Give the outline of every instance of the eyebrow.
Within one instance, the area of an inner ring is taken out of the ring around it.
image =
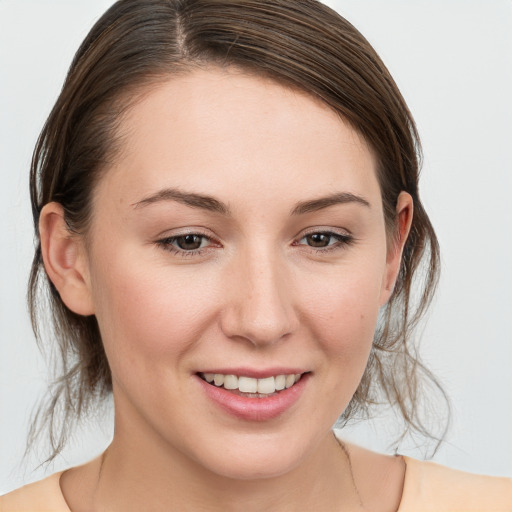
[[[166,188],[131,205],[135,208],[139,208],[162,201],[175,201],[194,208],[198,208],[228,216],[230,215],[229,207],[220,201],[210,196],[189,192],[184,192],[174,188]]]
[[[131,205],[135,208],[139,208],[156,203],[164,201],[175,201],[194,208],[202,209],[227,216],[231,216],[231,212],[228,206],[222,202],[210,196],[191,192],[185,192],[175,188],[165,188]],[[360,204],[366,207],[370,207],[370,203],[362,197],[349,192],[340,192],[321,198],[299,202],[291,211],[291,215],[296,216],[317,211],[323,209],[339,204],[346,204],[353,203]]]
[[[324,197],[298,203],[291,211],[291,215],[300,215],[313,212],[330,207],[331,206],[339,204],[346,204],[353,203],[360,204],[366,207],[370,208],[370,203],[362,197],[349,192],[340,192],[342,193],[337,193]]]

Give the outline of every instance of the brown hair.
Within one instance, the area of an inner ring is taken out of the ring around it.
[[[412,343],[412,331],[429,306],[438,280],[439,250],[436,236],[418,195],[418,184],[421,150],[415,123],[394,81],[371,45],[352,25],[334,11],[315,0],[119,0],[96,23],[77,52],[60,95],[40,135],[32,161],[30,187],[37,246],[31,272],[28,297],[34,331],[41,344],[40,321],[45,317],[40,299],[46,294],[59,350],[60,376],[54,383],[50,401],[41,406],[32,427],[31,439],[45,426],[50,427],[51,459],[62,449],[73,423],[111,392],[111,375],[95,316],[80,316],[67,309],[43,268],[37,223],[42,207],[53,200],[62,204],[70,232],[86,233],[91,213],[91,196],[95,185],[123,144],[116,135],[120,119],[142,89],[152,83],[200,66],[235,66],[301,90],[325,102],[365,138],[377,157],[378,173],[388,234],[394,235],[396,202],[400,191],[407,191],[414,199],[414,213],[410,235],[406,243],[396,288],[381,314],[367,368],[358,389],[341,418],[342,423],[361,415],[369,416],[372,405],[389,404],[397,407],[408,429],[430,435],[419,393],[420,375],[443,393],[429,372],[420,364]]]

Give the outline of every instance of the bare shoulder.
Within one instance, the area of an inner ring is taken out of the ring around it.
[[[390,510],[402,512],[512,512],[512,478],[478,475],[454,469],[432,462],[426,462],[403,456],[391,456],[377,453],[349,443],[343,443],[350,456],[354,479],[363,503],[370,510]]]
[[[61,473],[56,473],[44,479],[24,486],[0,497],[0,512],[34,512],[35,510],[49,512],[70,512],[60,490],[59,481]]]
[[[405,461],[407,466],[403,497],[399,512],[406,512],[411,511],[418,512],[429,511],[478,512],[482,511],[491,512],[512,512],[512,479],[504,477],[483,476],[449,468],[433,462],[422,462],[405,456]]]
[[[85,464],[63,471],[58,472],[44,479],[24,486],[0,497],[0,512],[70,512],[70,505],[73,510],[82,510],[76,506],[76,499],[68,501],[63,489],[70,491],[72,496],[78,496],[83,498],[83,493],[91,479],[91,475],[96,474],[101,460],[101,456]]]

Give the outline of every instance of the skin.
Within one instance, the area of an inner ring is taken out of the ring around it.
[[[175,77],[146,91],[122,121],[123,150],[94,191],[93,220],[86,240],[66,232],[60,205],[51,202],[43,209],[40,226],[45,268],[70,310],[97,317],[112,372],[115,409],[115,436],[103,458],[64,473],[60,483],[71,510],[143,510],[150,502],[154,510],[263,511],[397,509],[405,476],[402,460],[349,447],[351,464],[332,436],[331,427],[348,404],[359,383],[368,358],[378,313],[391,295],[412,216],[412,199],[404,192],[397,201],[398,241],[388,244],[374,156],[362,138],[335,113],[312,96],[236,70],[210,68]],[[224,412],[204,394],[196,373],[212,367],[247,367],[257,369],[282,366],[298,368],[310,374],[299,400],[277,419],[249,422]],[[226,206],[229,215],[157,196],[164,189],[211,196]],[[291,215],[297,204],[340,193],[351,194],[364,201],[350,201]],[[200,252],[177,251],[177,237],[192,233],[202,235]],[[323,233],[324,247],[311,247],[312,233]]]

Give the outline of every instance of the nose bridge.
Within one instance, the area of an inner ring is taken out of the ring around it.
[[[282,255],[270,245],[253,244],[237,257],[235,274],[231,289],[230,298],[224,317],[223,331],[231,337],[244,337],[256,345],[262,345],[275,342],[293,331],[295,327],[295,315],[292,302],[291,285],[289,271]]]

